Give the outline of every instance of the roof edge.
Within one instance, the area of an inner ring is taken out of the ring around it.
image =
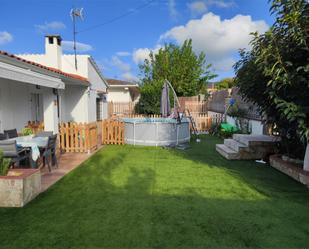
[[[83,82],[89,82],[87,78],[77,75],[64,72],[58,69],[50,67],[31,61],[27,60],[10,53],[3,51],[0,50],[0,54],[1,56],[5,56],[5,58],[9,58],[11,60],[15,62],[20,63],[24,65],[30,65],[30,66],[40,70],[42,70],[42,69],[53,73],[54,75],[52,76],[59,75],[64,76],[71,79],[77,80]]]

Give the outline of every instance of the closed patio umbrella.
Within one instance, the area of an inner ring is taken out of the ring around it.
[[[168,82],[164,82],[164,83],[161,94],[161,100],[160,111],[162,116],[164,117],[168,117],[170,114],[170,106],[169,91],[169,87],[167,83]]]

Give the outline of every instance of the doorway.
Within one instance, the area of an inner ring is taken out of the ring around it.
[[[42,94],[36,93],[31,93],[31,121],[35,121],[39,122],[43,121],[43,98]]]

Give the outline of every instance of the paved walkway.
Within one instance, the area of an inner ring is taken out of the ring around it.
[[[50,173],[48,170],[47,166],[41,169],[42,176],[41,177],[41,192],[43,192],[58,181],[59,180],[68,173],[77,167],[83,162],[91,156],[93,154],[81,153],[63,153],[58,160],[59,167],[57,168],[52,167],[52,171]]]

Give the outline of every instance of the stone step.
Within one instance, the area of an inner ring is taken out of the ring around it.
[[[233,137],[233,139],[248,146],[248,147],[255,146],[261,146],[274,144],[280,141],[280,139],[279,137],[264,135],[257,135],[239,134],[234,134]]]
[[[248,146],[233,139],[224,139],[224,145],[225,145],[233,150],[237,152],[240,152],[242,150],[248,150]]]
[[[224,157],[229,160],[234,160],[239,159],[239,153],[232,149],[228,147],[224,144],[216,144],[216,151]]]

